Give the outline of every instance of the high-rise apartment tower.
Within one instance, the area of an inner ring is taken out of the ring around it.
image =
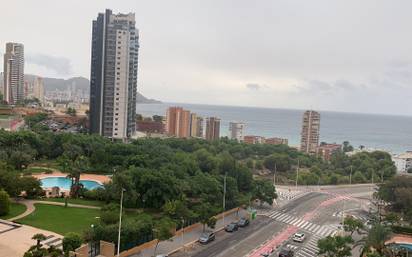
[[[4,81],[3,86],[3,97],[5,101],[9,104],[15,104],[24,100],[24,48],[23,44],[15,43],[6,43],[6,51],[4,55],[4,70],[3,77]]]
[[[315,111],[309,110],[304,113],[302,123],[301,139],[301,143],[300,150],[307,153],[312,154],[316,154],[319,143],[320,121],[320,114]]]
[[[180,138],[186,138],[190,137],[191,131],[190,132],[191,116],[190,111],[186,110],[185,110],[181,107],[171,107],[167,110],[166,117],[166,131],[168,135],[173,136]]]
[[[206,140],[212,141],[220,138],[220,119],[215,117],[210,117],[206,119]]]
[[[90,91],[90,132],[99,134],[110,138],[123,139],[130,137],[136,130],[135,120],[136,108],[137,83],[138,61],[139,37],[138,31],[135,26],[135,16],[133,13],[125,14],[113,14],[111,10],[106,10],[105,13],[99,13],[97,19],[93,21],[92,36],[91,72]]]
[[[191,137],[202,138],[203,136],[203,118],[199,116],[195,113],[192,113],[191,116],[190,129]]]
[[[230,122],[229,125],[229,133],[230,139],[234,139],[238,141],[238,142],[242,142],[244,137],[244,132],[245,124],[241,122]]]

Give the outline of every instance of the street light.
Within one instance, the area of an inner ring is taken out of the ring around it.
[[[299,158],[298,160],[298,164],[296,174],[296,178],[295,187],[297,190],[298,183],[299,169],[300,163],[299,162]]]
[[[226,203],[225,199],[226,191],[226,182],[227,172],[225,172],[224,180],[224,184],[223,199],[223,212],[222,216],[223,226],[225,225],[225,207]]]
[[[121,232],[122,216],[122,210],[123,200],[123,196],[125,189],[123,188],[122,187],[121,192],[120,207],[119,220],[118,237],[117,255],[117,257],[121,256],[120,255],[120,246]]]
[[[182,235],[181,239],[182,243],[182,247],[183,251],[185,250],[184,247],[184,219],[182,216]]]
[[[352,183],[352,168],[353,168],[351,164],[350,169],[350,179],[349,177],[350,181],[350,186]]]

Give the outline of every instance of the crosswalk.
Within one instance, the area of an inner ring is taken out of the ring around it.
[[[301,196],[302,196],[308,193],[307,191],[300,191],[292,190],[294,191],[284,190],[278,190],[277,192],[278,196],[278,200],[283,201],[289,201]]]
[[[368,220],[368,217],[364,215],[360,214],[353,213],[349,213],[340,211],[336,212],[335,212],[331,215],[334,217],[342,218],[342,215],[354,217],[352,218],[365,222]]]
[[[319,225],[302,219],[279,211],[274,211],[270,213],[267,216],[275,220],[298,227],[302,229],[310,232],[314,234],[318,235],[322,237],[326,237],[330,235],[334,235],[337,231],[337,227],[336,226],[326,225]]]
[[[321,239],[322,238],[316,235],[313,235],[307,243],[297,252],[295,256],[300,257],[313,257],[318,256],[319,248],[317,247],[317,243],[319,239]]]
[[[62,238],[57,237],[53,235],[48,235],[45,240],[41,241],[42,244],[48,247],[53,246],[54,246],[55,248],[62,249]]]

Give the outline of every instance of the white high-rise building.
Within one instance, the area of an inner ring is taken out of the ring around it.
[[[39,100],[41,105],[44,106],[44,89],[43,78],[39,77],[37,77],[34,79],[33,86],[33,97],[38,99]]]
[[[24,100],[24,48],[23,44],[15,43],[6,43],[6,52],[4,55],[4,72],[3,77],[4,81],[3,86],[3,97],[5,101],[9,104],[15,104]]]
[[[239,142],[242,142],[244,138],[244,132],[245,124],[241,122],[231,122],[230,121],[229,126],[230,139],[235,139]]]
[[[106,12],[98,15],[97,19],[93,21],[92,49],[91,68],[90,95],[90,132],[99,134],[110,138],[125,139],[131,137],[134,133],[136,129],[135,115],[136,113],[137,81],[139,38],[138,31],[135,26],[135,16],[133,13],[125,14],[113,14],[111,10],[106,10]]]

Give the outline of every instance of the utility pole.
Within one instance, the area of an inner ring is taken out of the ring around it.
[[[350,186],[352,183],[352,170],[353,168],[351,164],[350,169],[350,178],[349,176],[350,182]]]
[[[225,207],[226,203],[225,199],[226,191],[226,182],[227,172],[225,172],[224,180],[224,184],[223,199],[223,213],[222,217],[223,223],[223,227],[225,224]]]
[[[342,216],[342,222],[341,220],[342,226],[342,231],[344,226],[344,222],[345,214],[344,216],[345,209],[345,205],[346,201],[347,200],[343,199],[343,203]]]
[[[275,163],[274,175],[273,180],[273,184],[275,187],[276,183],[276,177],[277,167]]]
[[[120,207],[119,220],[118,237],[117,253],[117,257],[121,256],[120,255],[120,247],[121,233],[122,217],[122,210],[123,200],[123,196],[125,189],[123,188],[122,187],[121,192]]]
[[[184,244],[184,227],[185,229],[184,224],[185,226],[184,221],[185,223],[183,216],[182,219],[182,238],[181,236],[182,243],[182,247],[183,251],[185,251]]]
[[[296,175],[295,187],[297,190],[298,183],[299,169],[300,163],[298,158],[298,165]]]

